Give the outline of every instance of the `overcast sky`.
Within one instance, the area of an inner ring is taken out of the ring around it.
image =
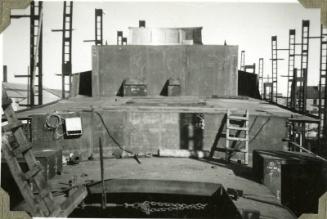
[[[229,45],[239,45],[239,51],[246,50],[246,64],[257,63],[259,58],[263,57],[265,61],[265,74],[271,74],[271,35],[277,35],[279,48],[288,48],[288,33],[290,28],[295,28],[297,32],[297,39],[300,43],[301,19],[308,19],[312,22],[310,32],[316,36],[320,33],[320,9],[304,9],[299,3],[227,3],[209,2],[205,3],[197,2],[168,2],[164,3],[146,2],[141,3],[131,2],[75,2],[73,16],[73,72],[91,70],[91,43],[84,43],[83,40],[94,38],[94,8],[100,8],[104,9],[104,40],[111,44],[116,44],[116,30],[123,30],[125,36],[129,26],[137,26],[140,19],[146,20],[146,25],[150,27],[178,27],[203,26],[203,44],[223,44],[225,39]],[[61,89],[61,81],[57,75],[61,70],[61,44],[62,38],[61,33],[50,32],[55,28],[62,28],[62,2],[44,2],[44,48],[43,59],[44,83],[45,87]],[[3,32],[3,64],[8,65],[8,80],[11,82],[26,83],[26,79],[14,78],[14,74],[26,74],[29,63],[29,19],[13,19],[10,26]],[[309,85],[317,85],[319,77],[319,40],[310,40],[309,67]],[[280,55],[286,61],[280,61],[279,75],[287,75],[287,52],[281,50]],[[286,78],[279,78],[279,92],[286,92]],[[30,9],[25,10],[13,10],[14,14],[28,14]],[[299,68],[300,61],[296,61]]]

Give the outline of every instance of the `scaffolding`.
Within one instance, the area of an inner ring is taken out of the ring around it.
[[[251,70],[251,73],[254,73],[255,75],[256,71],[256,64],[254,63],[251,65],[245,65],[244,67],[244,71],[247,72],[249,71],[247,70]]]
[[[103,45],[103,10],[101,9],[95,9],[95,45]]]
[[[301,46],[301,60],[300,71],[298,71],[297,80],[297,86],[298,91],[296,95],[298,100],[297,103],[297,108],[300,112],[305,113],[306,111],[307,88],[307,80],[308,64],[309,44],[309,39],[310,31],[309,33],[310,27],[310,21],[308,20],[303,20],[302,23]]]
[[[241,52],[240,67],[240,69],[244,71],[245,69],[245,52],[243,49]]]
[[[62,77],[62,98],[65,99],[69,97],[69,93],[71,88],[72,64],[72,37],[73,9],[73,2],[71,1],[68,2],[64,1],[63,10],[63,28],[61,29],[55,29],[51,31],[56,32],[62,32],[62,73],[57,75]]]
[[[320,48],[320,69],[319,90],[319,106],[318,110],[320,122],[319,125],[319,139],[327,139],[327,92],[326,85],[327,57],[327,29],[322,26],[324,25],[321,25],[321,29]]]
[[[117,45],[123,45],[123,31],[117,31]]]
[[[278,74],[278,57],[277,40],[277,36],[272,36],[271,39],[271,45],[272,51],[271,55],[272,67],[272,82],[271,91],[272,95],[271,102],[277,103],[277,96],[278,96],[277,92]]]
[[[12,15],[11,18],[30,18],[30,61],[29,70],[27,75],[15,75],[15,77],[27,77],[28,81],[27,104],[23,106],[33,107],[37,105],[43,105],[43,70],[42,72],[43,60],[42,56],[43,54],[43,2],[41,1],[36,2],[32,1],[30,7],[30,15]],[[35,88],[37,88],[37,93],[35,89]],[[39,97],[36,100],[35,97]]]
[[[82,42],[95,42],[95,45],[103,45],[103,14],[104,14],[102,9],[95,9],[95,36],[94,40],[85,40]]]
[[[261,98],[263,98],[263,92],[264,94],[263,85],[263,80],[264,64],[264,60],[263,58],[259,58],[258,72],[259,86],[259,91],[261,95]]]
[[[123,37],[122,40],[122,45],[127,45],[127,37]]]
[[[293,109],[294,107],[294,102],[291,101],[295,100],[291,98],[291,93],[293,80],[293,76],[295,65],[295,53],[296,33],[295,29],[290,29],[289,32],[289,49],[288,66],[287,85],[287,86],[286,107]]]

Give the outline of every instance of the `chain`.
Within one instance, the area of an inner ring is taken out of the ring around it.
[[[140,210],[146,214],[149,215],[152,213],[159,212],[169,212],[174,211],[193,210],[204,210],[207,206],[207,204],[201,203],[190,204],[180,203],[159,202],[157,202],[151,201],[145,201],[141,203],[134,203],[130,204],[126,203],[124,205],[125,208],[132,208]]]

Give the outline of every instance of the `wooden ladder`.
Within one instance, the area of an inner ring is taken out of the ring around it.
[[[248,157],[249,137],[249,113],[246,109],[244,116],[240,116],[232,115],[230,110],[227,111],[226,132],[226,140],[225,151],[226,149],[225,157],[226,161],[229,161],[230,157],[230,153],[236,152],[240,152],[244,153],[244,164],[248,165]],[[245,148],[243,149],[238,149],[230,148],[230,142],[244,142],[245,144]],[[231,136],[231,130],[234,130],[238,132],[238,136]],[[239,135],[243,132],[244,137],[239,137]],[[237,125],[234,124],[239,124]]]
[[[17,118],[11,104],[11,100],[7,95],[4,89],[2,91],[2,106],[5,117],[7,118],[8,124],[2,127],[2,145],[1,149],[3,156],[7,163],[10,171],[25,201],[25,206],[31,215],[40,217],[49,216],[56,216],[67,217],[81,201],[83,201],[87,194],[85,186],[81,186],[80,188],[76,189],[74,194],[66,199],[63,203],[59,204],[55,201],[49,188],[50,188],[43,174],[43,169],[40,163],[36,159],[32,151],[32,146],[26,137],[22,128],[22,123]],[[18,156],[23,158],[26,163],[28,168],[28,172],[23,172],[17,159]],[[33,190],[31,187],[33,184]]]

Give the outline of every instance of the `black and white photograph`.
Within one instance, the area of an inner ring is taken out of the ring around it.
[[[206,218],[239,219],[327,219],[327,0],[266,0],[150,1],[75,1],[0,0],[0,33],[2,94],[0,219],[59,218]]]

